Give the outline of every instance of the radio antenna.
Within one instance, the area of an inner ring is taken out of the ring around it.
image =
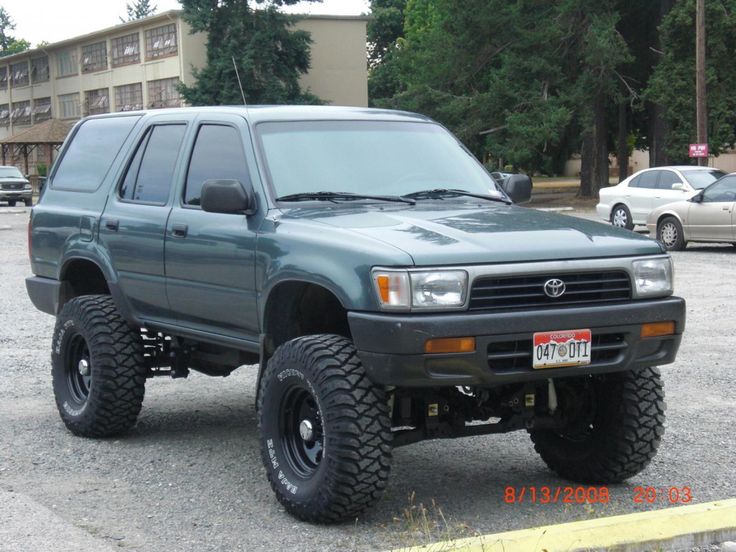
[[[246,109],[246,114],[247,112],[247,107],[248,107],[241,80],[240,78],[238,69],[234,56],[231,56],[231,57],[235,71],[243,103]]]

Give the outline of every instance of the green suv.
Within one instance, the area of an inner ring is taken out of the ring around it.
[[[674,362],[685,324],[685,302],[672,296],[673,262],[659,243],[624,230],[589,221],[514,206],[530,198],[531,181],[523,175],[512,175],[500,186],[450,132],[426,117],[404,112],[338,107],[219,107],[125,113],[86,118],[76,125],[63,147],[29,225],[32,275],[26,285],[35,307],[57,317],[52,346],[52,380],[60,417],[74,434],[101,438],[130,430],[140,412],[147,377],[185,377],[191,369],[213,376],[228,376],[237,366],[258,364],[257,410],[263,463],[275,495],[288,511],[305,521],[326,522],[352,518],[375,502],[387,485],[393,448],[427,439],[463,437],[526,430],[547,466],[564,478],[589,483],[615,483],[639,473],[654,457],[664,429],[664,395],[658,365]]]

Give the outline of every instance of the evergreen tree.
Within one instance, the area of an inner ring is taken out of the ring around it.
[[[3,7],[0,7],[0,57],[6,56],[22,52],[30,48],[31,43],[23,39],[17,39],[9,33],[15,29],[15,24],[10,15]]]
[[[182,0],[183,16],[194,32],[207,32],[207,66],[194,72],[196,83],[192,86],[182,86],[181,91],[185,99],[193,105],[209,105],[242,104],[233,58],[237,67],[248,104],[320,103],[319,99],[311,93],[301,91],[298,78],[309,70],[311,37],[307,31],[291,30],[297,18],[280,12],[280,6],[296,4],[299,0],[255,0],[256,7],[253,0]]]
[[[155,14],[157,7],[151,4],[150,0],[135,0],[132,4],[130,3],[126,4],[127,19],[120,18],[122,22],[132,21],[144,18]]]
[[[396,51],[399,47],[399,43],[404,31],[404,12],[406,8],[407,0],[371,0],[371,12],[372,18],[369,22],[367,28],[369,68],[369,98],[389,98],[401,91],[401,84],[399,68],[396,62]]]

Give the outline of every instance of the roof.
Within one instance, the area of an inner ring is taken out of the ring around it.
[[[90,117],[95,119],[119,116],[142,115],[170,115],[174,116],[186,113],[205,113],[210,112],[234,114],[243,116],[251,123],[256,123],[268,121],[292,121],[315,120],[331,121],[338,120],[371,120],[417,122],[432,122],[431,118],[411,112],[361,107],[288,105],[278,106],[253,105],[255,106],[219,106],[174,108],[143,111],[130,111],[98,115]]]
[[[34,125],[7,138],[0,141],[0,143],[7,144],[60,144],[62,143],[76,121],[61,120],[52,118],[48,120]]]
[[[82,35],[75,36],[39,47],[3,57],[0,63],[12,62],[23,58],[46,53],[50,50],[56,50],[73,44],[89,42],[102,36],[122,34],[131,29],[149,25],[159,21],[179,19],[184,10],[172,9],[143,18],[119,24]],[[295,17],[310,20],[359,20],[368,21],[372,17],[363,15],[357,16],[327,15],[295,14]]]

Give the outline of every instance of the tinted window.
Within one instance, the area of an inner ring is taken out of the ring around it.
[[[121,197],[128,200],[161,204],[166,203],[172,183],[177,158],[186,128],[186,125],[159,125],[152,127],[141,142],[129,168],[120,190]]]
[[[703,202],[731,202],[736,201],[736,176],[728,176],[721,179],[706,189],[703,194]]]
[[[65,152],[53,176],[52,187],[57,188],[62,188],[74,191],[94,191],[100,186],[110,168],[122,145],[139,118],[130,116],[89,120],[83,123],[77,131]]]
[[[199,130],[193,150],[188,171],[184,200],[187,205],[199,205],[202,187],[205,181],[215,179],[237,180],[242,183],[250,181],[247,169],[247,165],[239,133],[234,127],[220,125],[202,125]]]
[[[678,175],[672,171],[664,170],[660,172],[660,176],[658,186],[658,188],[667,190],[671,190],[673,184],[678,183],[682,183],[682,181]]]
[[[657,184],[658,176],[661,171],[647,171],[638,176],[632,183],[632,187],[653,189],[657,188]]]

